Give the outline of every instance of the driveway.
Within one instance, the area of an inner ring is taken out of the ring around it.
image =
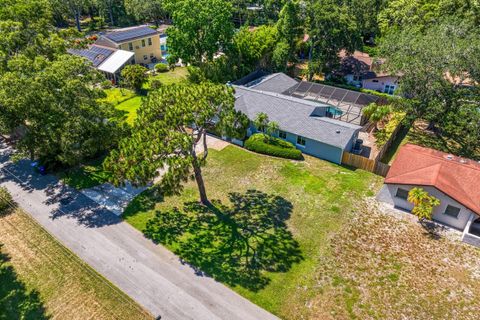
[[[0,142],[0,185],[6,187],[12,194],[16,202],[29,213],[47,230],[82,259],[156,317],[161,316],[161,319],[243,319],[278,319],[272,315],[234,292],[228,288],[180,261],[176,256],[166,249],[153,243],[132,227],[115,215],[79,192],[60,184],[54,176],[41,176],[33,173],[28,160],[14,164],[9,161],[10,150]]]

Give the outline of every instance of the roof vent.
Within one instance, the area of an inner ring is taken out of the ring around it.
[[[444,157],[448,160],[454,160],[454,156],[450,154],[448,155],[447,155]]]
[[[341,132],[341,131],[337,129],[336,132],[338,134],[342,133]]]
[[[467,164],[468,162],[468,160],[463,158],[461,158],[460,157],[459,162],[463,164]]]

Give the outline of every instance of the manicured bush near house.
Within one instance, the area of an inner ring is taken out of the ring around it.
[[[168,65],[161,63],[159,63],[155,65],[155,69],[156,71],[161,73],[166,72],[170,71],[169,70],[169,69]]]
[[[150,89],[155,90],[159,88],[163,85],[161,81],[157,79],[153,79],[150,83]]]
[[[253,135],[245,141],[245,148],[251,151],[263,154],[284,158],[298,160],[304,159],[303,158],[301,151],[295,148],[295,146],[289,142],[273,137],[263,134],[258,133]]]

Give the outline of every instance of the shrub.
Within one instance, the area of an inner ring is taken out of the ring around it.
[[[168,65],[161,63],[159,63],[155,65],[155,69],[156,71],[161,73],[166,72],[168,72],[169,68]]]
[[[289,142],[282,140],[278,138],[271,137],[264,134],[255,134],[245,141],[245,148],[251,151],[263,154],[284,158],[298,160],[304,159],[303,158],[301,151],[295,148],[295,146]]]
[[[102,89],[109,89],[113,87],[113,86],[110,80],[105,80],[100,83],[102,84],[100,84]]]
[[[158,89],[163,85],[161,81],[157,79],[155,79],[150,82],[150,87],[153,91],[154,90]]]
[[[0,187],[0,215],[2,215],[8,213],[11,209],[13,204],[13,200],[12,197],[6,188],[2,187]]]

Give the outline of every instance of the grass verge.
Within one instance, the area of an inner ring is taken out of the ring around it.
[[[2,254],[8,257],[8,266],[14,269],[16,275],[28,292],[37,294],[45,310],[44,314],[38,314],[33,319],[42,319],[42,317],[51,317],[57,319],[152,319],[152,317],[137,304],[122,292],[97,273],[66,248],[59,243],[25,213],[19,209],[9,214],[0,218],[0,241]],[[0,310],[0,318],[2,318],[2,310]],[[0,288],[4,286],[3,280]]]

